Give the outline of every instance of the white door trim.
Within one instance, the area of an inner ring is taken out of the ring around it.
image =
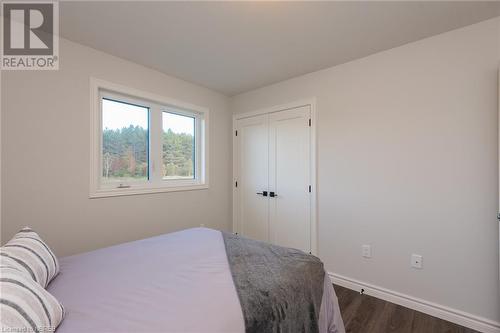
[[[311,253],[318,256],[318,229],[317,206],[317,135],[316,126],[317,122],[316,105],[316,98],[313,97],[308,99],[300,100],[284,104],[269,107],[253,111],[233,115],[233,180],[232,184],[233,192],[233,224],[232,222],[233,232],[238,232],[237,218],[238,214],[238,200],[236,183],[239,177],[238,172],[237,155],[238,157],[236,137],[237,120],[265,114],[283,111],[304,106],[310,106],[311,116],[311,129],[310,133],[311,137],[311,159],[310,176],[312,188],[311,193]]]
[[[500,68],[498,71],[498,78],[497,85],[498,97],[497,95],[498,103],[498,125],[497,129],[498,133],[498,157],[497,155],[498,163],[498,172],[499,176],[498,191],[499,196],[498,196],[497,219],[497,223],[499,223],[499,240],[500,238]],[[499,244],[499,276],[500,278],[500,242]],[[500,283],[500,279],[499,278],[499,283]],[[500,293],[499,296],[500,298]]]

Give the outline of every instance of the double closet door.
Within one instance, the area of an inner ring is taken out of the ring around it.
[[[311,111],[310,105],[236,120],[235,161],[235,176],[237,184],[235,195],[235,223],[236,231],[247,237],[301,250],[311,253],[312,202],[311,189]]]

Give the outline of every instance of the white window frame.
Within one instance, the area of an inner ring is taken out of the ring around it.
[[[209,109],[180,101],[130,88],[91,77],[90,83],[91,113],[91,132],[90,187],[89,197],[94,198],[167,192],[208,189],[209,185],[208,178],[208,149]],[[102,183],[102,98],[143,106],[149,108],[149,159],[148,163],[149,171],[149,181],[136,181],[117,183]],[[162,120],[163,112],[171,113],[195,118],[195,179],[173,179],[165,180],[162,176],[162,155],[163,151],[161,139],[162,133]]]

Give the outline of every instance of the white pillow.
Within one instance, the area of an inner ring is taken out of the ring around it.
[[[14,267],[6,266],[0,266],[0,332],[53,332],[64,318],[64,309],[60,302],[53,296],[24,272]]]
[[[23,272],[27,273],[35,281],[39,283],[42,287],[46,288],[49,283],[59,272],[59,264],[57,258],[45,242],[41,239],[39,235],[28,227],[26,227],[21,230],[8,242],[4,246],[0,248],[0,264],[3,266],[12,266]]]

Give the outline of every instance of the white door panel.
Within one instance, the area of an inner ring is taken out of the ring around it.
[[[308,122],[311,116],[310,106],[306,106],[237,120],[236,124],[237,130],[235,159],[236,177],[238,183],[235,206],[237,231],[248,237],[273,243],[278,245],[300,249],[307,252],[311,252],[311,194],[308,189],[311,184],[311,129]],[[256,194],[268,191],[268,196]],[[275,193],[274,197],[270,196],[271,191]]]
[[[265,241],[269,241],[269,203],[268,198],[257,194],[267,190],[268,186],[268,116],[264,115],[240,120],[237,123],[238,162],[239,176],[238,178],[239,232],[246,236],[251,238]]]
[[[269,190],[276,193],[276,197],[270,197],[270,217],[271,241],[276,244],[299,249],[307,252],[311,250],[310,236],[311,224],[311,206],[309,189],[310,181],[310,129],[309,125],[310,113],[309,106],[270,114],[269,125],[269,182],[270,186]]]

